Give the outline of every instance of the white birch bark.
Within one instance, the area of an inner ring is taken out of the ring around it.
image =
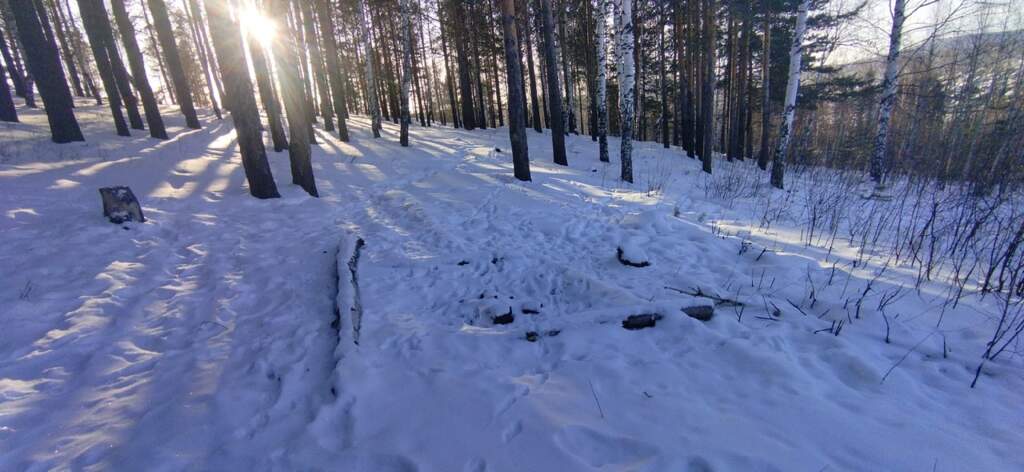
[[[878,115],[878,126],[870,168],[870,175],[876,186],[876,192],[882,188],[882,177],[888,145],[888,134],[892,111],[895,104],[902,30],[905,17],[906,0],[895,0],[889,50],[887,58]]]
[[[805,33],[810,0],[803,0],[798,9],[798,16],[792,44],[790,50],[790,59],[786,92],[784,104],[784,116],[779,135],[776,149],[773,159],[771,175],[771,184],[777,188],[783,189],[784,165],[784,160],[788,151],[795,114],[797,96],[801,74],[803,37]]]
[[[369,22],[366,11],[365,0],[359,0],[358,5],[360,20],[360,33],[364,51],[366,81],[368,98],[370,109],[373,136],[379,139],[381,128],[381,113],[378,98],[373,63],[373,55],[370,37],[370,31]]]
[[[599,157],[601,162],[609,162],[607,138],[608,124],[607,87],[607,20],[611,14],[612,0],[598,0],[600,4],[597,10],[597,23],[596,27],[597,39],[598,68],[597,85],[597,130],[599,145]]]
[[[631,156],[632,152],[632,140],[635,91],[634,87],[635,77],[635,67],[633,54],[634,30],[632,15],[632,0],[616,0],[616,10],[618,41],[619,92],[621,115],[621,141],[620,148],[621,170],[620,179],[632,183],[633,181]]]

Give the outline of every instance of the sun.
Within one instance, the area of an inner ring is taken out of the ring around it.
[[[277,23],[263,15],[263,13],[254,8],[248,7],[240,10],[238,16],[240,25],[244,33],[258,40],[265,48],[270,46],[273,41],[277,36]]]

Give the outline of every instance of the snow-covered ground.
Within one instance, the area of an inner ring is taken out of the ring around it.
[[[751,206],[718,200],[696,162],[650,142],[637,145],[637,184],[620,184],[617,164],[601,165],[589,137],[568,138],[569,168],[550,163],[550,138],[529,131],[533,183],[513,180],[506,129],[467,131],[413,126],[410,149],[397,145],[397,127],[386,123],[383,139],[370,139],[367,120],[354,118],[351,144],[319,131],[313,159],[321,199],[310,198],[289,180],[287,153],[269,155],[283,198],[263,201],[248,197],[230,123],[206,119],[203,131],[186,131],[181,118],[167,111],[171,141],[116,137],[104,111],[83,103],[78,110],[88,142],[60,145],[49,143],[43,114],[20,108],[23,124],[0,124],[0,470],[342,470],[349,471],[780,470],[890,470],[987,471],[1024,469],[1024,370],[1018,355],[988,364],[976,390],[969,386],[992,324],[985,301],[965,300],[935,329],[942,287],[907,290],[885,309],[891,328],[889,344],[879,299],[905,282],[894,269],[875,281],[872,265],[852,267],[855,248],[827,252],[801,244],[798,226],[777,221],[769,232],[759,231]],[[358,269],[363,316],[358,346],[351,343],[351,320],[335,321],[338,243],[354,234],[366,240]],[[128,184],[141,199],[148,222],[113,226],[101,216],[98,187]],[[689,318],[680,309],[712,302],[685,294],[697,290],[742,302],[742,308],[721,303],[708,323]],[[625,331],[621,320],[641,313],[661,316],[654,328]],[[872,283],[859,318],[847,319],[849,299]],[[752,163],[716,163],[721,179]],[[648,267],[626,267],[616,259],[619,246],[626,258],[648,260]],[[493,324],[492,317],[512,312],[512,324]],[[845,320],[837,336],[828,329]]]

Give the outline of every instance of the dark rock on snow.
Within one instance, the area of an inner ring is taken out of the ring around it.
[[[140,204],[130,188],[126,186],[117,186],[113,187],[107,187],[98,189],[102,197],[104,215],[113,223],[120,224],[128,221],[145,222]]]
[[[714,316],[714,310],[713,306],[707,305],[702,305],[700,306],[694,306],[681,308],[683,312],[692,318],[702,321],[708,321]]]
[[[617,247],[617,258],[620,263],[627,266],[641,268],[649,266],[650,262],[645,260],[641,261],[634,261],[627,258],[622,247]]]
[[[637,330],[656,326],[656,321],[662,318],[660,314],[639,314],[637,315],[629,315],[622,323],[622,327],[628,330]]]
[[[493,323],[497,325],[510,324],[514,322],[514,316],[510,307],[508,312],[500,315],[496,316],[492,319]]]

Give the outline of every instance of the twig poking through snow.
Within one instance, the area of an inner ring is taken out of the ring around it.
[[[588,383],[590,387],[592,394],[599,411],[601,419],[605,418],[605,415],[601,406],[600,402],[593,385],[592,381],[588,377]]]

